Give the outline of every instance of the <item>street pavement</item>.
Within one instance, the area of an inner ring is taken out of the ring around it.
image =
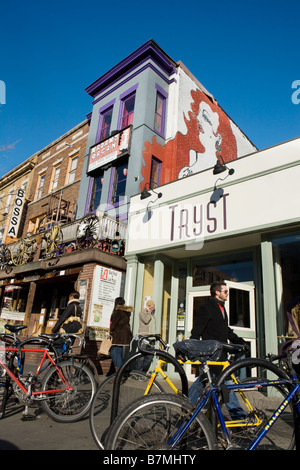
[[[11,450],[15,449],[22,450],[97,450],[98,448],[93,439],[90,429],[88,416],[79,422],[73,423],[59,423],[55,422],[39,409],[31,408],[32,415],[37,410],[36,420],[24,421],[22,419],[23,406],[18,405],[13,407],[9,406],[7,411],[7,415],[0,421],[0,450]]]

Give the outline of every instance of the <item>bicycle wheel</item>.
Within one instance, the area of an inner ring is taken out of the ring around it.
[[[60,393],[52,393],[46,401],[41,401],[41,405],[46,414],[55,421],[60,422],[74,422],[79,420],[87,414],[91,405],[93,397],[96,391],[96,383],[93,375],[89,368],[82,364],[71,361],[61,361],[57,366],[69,384],[74,389]],[[42,381],[41,390],[46,391],[64,389],[65,385],[59,375],[56,367],[51,367],[46,373]]]
[[[112,397],[116,374],[113,374],[101,383],[93,399],[90,411],[90,427],[92,435],[96,444],[100,449],[104,449],[104,441],[106,432],[110,422],[111,415]],[[139,371],[130,371],[125,374],[124,380],[121,381],[118,405],[118,410],[120,411],[131,402],[144,395],[144,393],[150,377],[144,373]],[[163,387],[155,381],[151,390],[153,393],[163,393]]]
[[[221,405],[222,412],[225,419],[227,428],[230,432],[230,439],[233,446],[238,448],[247,449],[267,423],[289,392],[288,385],[267,385],[273,380],[282,378],[288,379],[286,373],[275,365],[266,360],[249,358],[244,360],[238,361],[227,368],[217,379],[217,385],[221,385],[226,382],[232,384],[236,382],[241,384],[241,388],[236,391],[231,391],[229,395],[229,403]],[[256,449],[263,450],[291,450],[294,446],[294,432],[293,409],[292,402],[279,414],[277,421],[269,428],[268,432],[258,445]],[[251,373],[259,373],[260,377],[251,377]],[[244,387],[246,383],[250,383],[254,386],[250,388]],[[246,379],[244,376],[246,371]],[[262,385],[264,381],[266,385]]]
[[[105,442],[105,449],[114,450],[182,450],[188,451],[193,450],[217,450],[217,441],[211,425],[203,414],[199,413],[176,446],[171,448],[169,441],[189,418],[194,407],[185,398],[170,394],[161,394],[159,395],[151,395],[138,399],[123,410],[110,427]]]

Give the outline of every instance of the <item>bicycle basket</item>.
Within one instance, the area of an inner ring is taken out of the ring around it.
[[[182,341],[174,343],[173,346],[177,354],[183,355],[192,361],[204,361],[211,360],[216,361],[220,359],[222,351],[222,343],[215,340],[203,340],[191,339],[187,339]]]

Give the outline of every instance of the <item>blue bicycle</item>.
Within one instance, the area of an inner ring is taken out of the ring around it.
[[[300,382],[291,364],[290,374],[267,359],[248,358],[237,361],[225,369],[214,383],[207,363],[203,363],[203,371],[207,377],[207,384],[196,406],[192,405],[186,398],[168,394],[151,395],[143,397],[128,405],[116,418],[110,427],[106,437],[105,449],[118,450],[198,450],[235,449],[252,450],[256,449],[273,450],[288,450],[299,447],[299,410]],[[226,407],[230,392],[235,394],[244,413],[237,416],[230,415]],[[239,379],[246,374],[247,379]]]

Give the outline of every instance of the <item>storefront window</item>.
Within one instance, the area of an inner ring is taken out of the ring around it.
[[[279,307],[282,317],[282,329],[281,334],[285,334],[290,333],[286,314],[288,304],[298,297],[300,297],[300,233],[273,238],[273,257],[275,270],[275,274]],[[300,318],[299,320],[299,328],[300,326]]]
[[[144,274],[143,291],[143,297],[142,304],[141,308],[144,309],[146,305],[147,300],[153,299],[155,303],[155,299],[152,298],[153,292],[154,271],[154,263],[151,261],[146,261],[145,264]]]
[[[219,282],[225,280],[229,280],[235,282],[248,282],[254,280],[252,254],[250,253],[242,253],[244,254],[230,255],[220,258],[215,258],[214,260],[207,262],[200,260],[193,262],[193,287],[210,285],[215,282]]]
[[[26,304],[28,295],[29,287],[17,286],[5,286],[4,289],[3,301],[1,311],[0,318],[1,320],[22,321],[24,320]]]

